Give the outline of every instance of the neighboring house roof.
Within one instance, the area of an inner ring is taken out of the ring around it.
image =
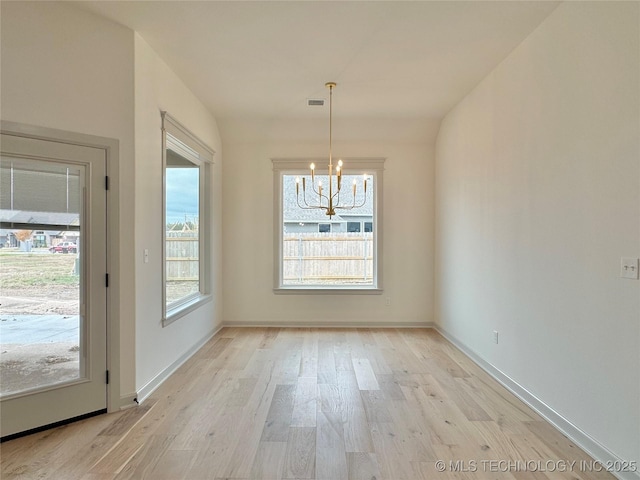
[[[73,213],[41,212],[35,212],[3,209],[0,212],[0,221],[11,223],[24,223],[60,225],[79,225],[79,213]]]
[[[330,221],[324,210],[316,209],[304,209],[299,207],[296,200],[295,175],[284,175],[283,180],[283,219],[285,223],[298,222],[325,223]],[[365,203],[362,207],[346,210],[336,210],[336,215],[332,217],[331,221],[337,221],[346,220],[346,216],[373,216],[373,191],[369,182]],[[349,177],[347,182],[343,183],[341,195],[341,205],[347,206],[353,204],[351,178],[357,177],[356,205],[360,205],[364,199],[364,194],[361,175]],[[311,181],[310,176],[306,176],[307,196],[306,194],[307,204],[316,205],[318,197],[311,189],[310,185]],[[322,194],[326,194],[327,176],[318,176],[325,186]],[[300,184],[299,198],[300,204],[304,205],[302,188]],[[326,199],[322,204],[327,205]]]

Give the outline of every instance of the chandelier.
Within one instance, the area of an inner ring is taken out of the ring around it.
[[[367,175],[363,175],[363,182],[364,196],[361,204],[356,204],[357,181],[354,178],[352,188],[353,202],[347,205],[340,204],[340,195],[342,188],[343,160],[338,160],[334,174],[334,167],[332,155],[332,101],[333,90],[336,86],[336,82],[329,82],[324,85],[329,89],[330,102],[329,129],[328,186],[323,191],[323,186],[321,180],[316,183],[315,176],[315,163],[310,163],[311,181],[311,187],[312,193],[308,202],[306,195],[306,177],[296,177],[296,194],[297,204],[300,208],[307,209],[317,209],[324,210],[326,215],[331,219],[336,214],[336,210],[349,210],[364,206],[366,201],[367,183]],[[303,204],[301,204],[299,195],[300,185],[300,180],[302,184],[302,200]]]

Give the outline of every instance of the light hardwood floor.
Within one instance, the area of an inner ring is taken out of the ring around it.
[[[150,479],[233,479],[408,480],[493,479],[542,480],[547,479],[614,480],[608,473],[585,471],[592,459],[486,374],[432,329],[224,328],[138,408],[105,415],[1,444],[0,478],[75,480]]]

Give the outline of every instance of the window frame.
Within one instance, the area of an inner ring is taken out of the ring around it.
[[[373,205],[374,240],[373,271],[373,286],[330,285],[325,287],[314,285],[307,286],[293,285],[282,285],[283,274],[283,175],[307,175],[309,171],[309,164],[313,162],[320,166],[324,166],[327,162],[327,158],[272,158],[274,202],[273,206],[274,232],[274,285],[273,290],[275,294],[383,294],[383,194],[383,175],[385,158],[350,158],[342,157],[345,164],[345,175],[357,175],[365,173],[374,179],[373,186],[374,190]],[[321,172],[326,168],[320,167]]]
[[[210,256],[211,234],[210,205],[212,180],[211,173],[215,152],[174,118],[165,111],[161,111],[162,130],[162,236],[162,322],[163,328],[206,303],[212,300],[210,285],[211,267]],[[199,288],[198,292],[186,296],[168,306],[167,301],[167,253],[166,244],[167,240],[166,231],[167,226],[166,217],[166,197],[167,146],[168,142],[167,135],[171,136],[193,150],[193,154],[185,158],[196,165],[199,171],[198,253],[198,278]]]

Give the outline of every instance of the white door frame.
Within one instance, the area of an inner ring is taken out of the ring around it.
[[[109,181],[109,187],[107,191],[107,268],[109,276],[109,285],[107,289],[107,310],[106,314],[107,330],[107,368],[109,372],[109,382],[106,386],[107,392],[107,412],[119,411],[121,407],[120,390],[120,318],[118,314],[120,301],[120,258],[119,197],[119,141],[116,139],[23,124],[1,120],[0,125],[0,132],[12,135],[103,149],[106,153],[106,170]]]

